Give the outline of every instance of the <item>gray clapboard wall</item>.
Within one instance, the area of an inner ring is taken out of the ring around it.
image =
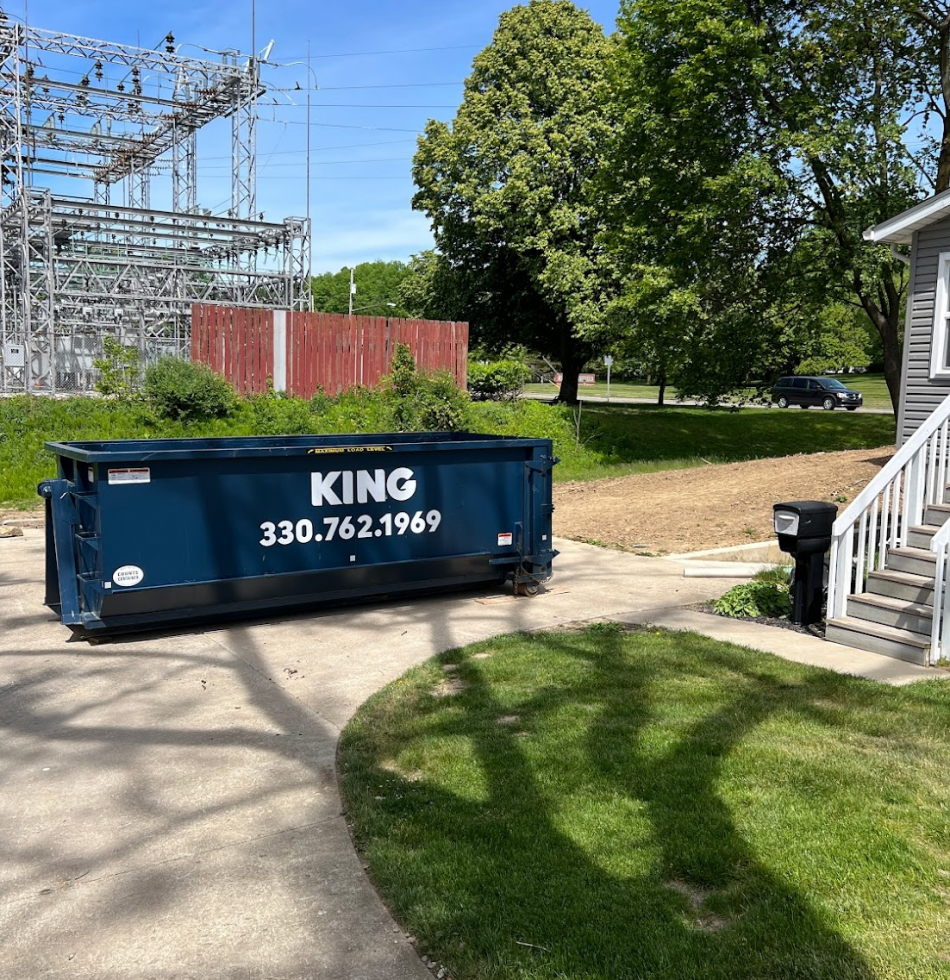
[[[950,378],[930,379],[931,353],[939,254],[950,251],[950,217],[934,223],[914,233],[911,256],[910,281],[905,328],[901,396],[898,424],[898,445],[902,445],[950,393]]]

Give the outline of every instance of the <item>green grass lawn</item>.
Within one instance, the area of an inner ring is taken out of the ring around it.
[[[641,383],[612,382],[610,388],[610,397],[647,399],[655,401],[658,396],[658,387]],[[593,385],[584,385],[579,388],[581,399],[586,396],[595,397],[607,397],[605,376],[602,380],[598,374],[598,382]],[[553,399],[557,395],[558,388],[549,382],[544,384],[530,384],[526,386],[525,391],[531,394],[545,395]],[[675,394],[672,389],[667,389],[666,401],[672,402]]]
[[[872,448],[894,444],[895,424],[891,415],[861,415],[841,412],[767,411],[751,408],[738,410],[636,405],[611,405],[591,404],[582,409],[582,438],[597,458],[578,467],[569,459],[555,469],[556,479],[586,479],[715,462],[730,462],[798,454]]]
[[[622,630],[606,623],[583,632],[507,636],[453,652],[412,671],[369,700],[344,731],[339,756],[343,791],[358,845],[384,898],[423,952],[446,966],[454,980],[640,980],[937,980],[950,977],[950,684],[938,681],[897,689],[810,668],[691,634]]]
[[[844,384],[864,394],[864,407],[891,410],[891,403],[883,375],[878,373],[834,375]],[[655,402],[658,396],[659,386],[642,383],[619,383],[612,381],[610,388],[610,398],[625,398],[646,399]],[[602,398],[607,396],[605,372],[599,372],[597,384],[581,386],[580,391],[582,399],[586,396]],[[557,390],[553,384],[529,384],[525,390],[529,393],[555,397]],[[672,388],[668,388],[665,397],[668,404],[675,404],[676,391]],[[753,395],[753,389],[749,389],[748,395]]]
[[[891,410],[892,406],[889,394],[882,373],[866,373],[868,374],[837,375],[836,377],[845,385],[863,394],[865,407]]]
[[[554,480],[588,479],[800,453],[873,448],[894,443],[894,424],[892,416],[821,412],[708,409],[688,407],[588,404],[581,412],[580,445],[576,441],[574,420],[569,409],[523,400],[512,404],[476,403],[471,406],[473,430],[486,433],[552,438],[561,463],[554,470]],[[78,398],[66,399],[0,399],[0,506],[39,507],[35,484],[55,473],[53,458],[45,449],[45,441],[198,436],[267,435],[359,430],[359,420],[315,415],[307,402],[296,400],[244,404],[232,418],[189,424],[151,419],[138,408],[100,399]]]

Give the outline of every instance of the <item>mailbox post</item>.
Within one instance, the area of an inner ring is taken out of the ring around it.
[[[808,625],[820,621],[823,590],[824,557],[831,544],[832,528],[837,512],[836,504],[819,501],[793,501],[773,505],[773,523],[781,550],[792,555],[796,559],[790,621],[797,624]]]

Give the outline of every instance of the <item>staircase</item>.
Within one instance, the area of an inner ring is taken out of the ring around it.
[[[864,592],[848,595],[844,616],[827,621],[826,640],[890,656],[921,665],[928,665],[933,623],[936,555],[929,548],[936,531],[950,518],[950,504],[937,504],[926,507],[923,524],[908,529],[907,546],[887,549],[883,569],[868,572]]]
[[[835,522],[832,541],[826,640],[927,666],[950,655],[950,616],[948,612],[947,567],[950,548],[950,446],[950,400],[949,396]]]

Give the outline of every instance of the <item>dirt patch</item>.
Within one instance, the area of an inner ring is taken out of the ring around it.
[[[6,509],[0,508],[0,526],[28,528],[41,528],[46,523],[41,501],[39,508],[32,511]]]
[[[438,698],[450,697],[463,692],[470,686],[460,678],[451,677],[438,683],[430,692],[431,696]]]
[[[831,501],[845,507],[892,456],[892,446],[879,449],[811,454],[710,466],[586,482],[565,483],[554,486],[554,531],[561,536],[646,554],[672,554],[769,540],[773,538],[772,507],[777,502],[804,499]]]
[[[667,882],[667,887],[686,898],[695,917],[694,922],[695,927],[704,932],[715,932],[724,928],[729,923],[726,919],[710,912],[704,908],[706,902],[712,892],[708,891],[678,880]]]

